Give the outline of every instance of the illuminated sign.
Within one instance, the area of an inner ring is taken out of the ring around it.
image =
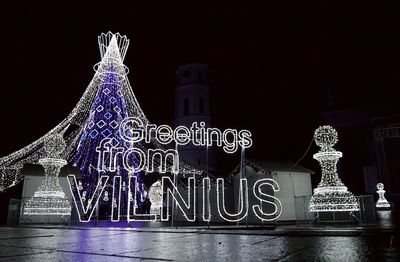
[[[156,221],[157,214],[138,214],[137,209],[137,194],[138,187],[137,177],[133,174],[143,171],[148,175],[154,172],[163,173],[179,174],[179,154],[176,146],[190,144],[196,146],[215,146],[220,147],[227,153],[235,153],[240,148],[246,149],[252,146],[251,132],[247,130],[223,129],[205,127],[205,122],[194,122],[191,127],[179,126],[175,128],[165,125],[157,126],[153,124],[144,125],[140,118],[130,117],[123,120],[119,127],[119,134],[128,147],[121,145],[115,138],[104,138],[96,149],[99,161],[99,170],[105,173],[114,172],[120,168],[124,168],[131,174],[126,182],[122,182],[122,176],[114,176],[111,206],[111,221],[118,222],[120,218],[121,188],[128,184],[128,204],[126,217],[128,221]],[[202,181],[202,213],[201,217],[203,221],[210,221],[212,216],[210,209],[210,204],[216,204],[219,217],[230,222],[239,222],[248,216],[249,212],[253,212],[257,218],[263,221],[269,221],[277,219],[282,211],[280,200],[264,191],[268,186],[274,192],[279,191],[279,186],[273,179],[263,178],[256,181],[253,186],[252,190],[248,188],[248,182],[246,178],[241,178],[239,188],[239,205],[236,213],[231,213],[226,210],[226,197],[224,187],[225,180],[219,177],[216,182],[216,203],[210,203],[210,179],[206,176]],[[187,196],[182,195],[178,188],[168,176],[163,176],[161,180],[162,197],[161,212],[161,221],[168,221],[170,214],[169,210],[171,202],[176,203],[177,208],[182,212],[186,220],[192,222],[196,221],[196,194],[197,190],[194,176],[188,179]],[[105,175],[100,175],[95,193],[88,200],[85,206],[82,194],[79,189],[83,186],[77,182],[75,175],[68,175],[70,188],[80,221],[89,222],[108,181],[109,177]],[[149,149],[145,152],[142,148],[134,146],[140,143],[151,143],[154,139],[157,143],[165,145],[174,143],[176,149]],[[249,193],[253,193],[258,203],[249,207]],[[122,159],[123,167],[117,166],[118,159]]]

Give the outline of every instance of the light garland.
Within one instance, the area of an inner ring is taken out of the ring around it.
[[[386,191],[384,189],[384,184],[382,183],[378,183],[376,187],[377,187],[378,190],[376,191],[379,196],[379,198],[376,204],[376,208],[379,209],[386,209],[390,208],[390,204],[389,203],[386,199],[384,195]]]
[[[39,163],[45,168],[45,178],[42,183],[34,194],[34,196],[27,201],[23,210],[23,215],[56,215],[69,216],[71,213],[71,206],[70,202],[61,188],[58,177],[60,170],[63,166],[67,164],[67,161],[57,158],[65,149],[65,143],[61,135],[54,135],[46,142],[44,148],[48,156],[39,160]]]
[[[96,101],[96,97],[100,89],[107,85],[112,85],[118,87],[117,96],[113,99],[123,98],[125,102],[126,112],[127,116],[139,118],[145,125],[150,123],[141,108],[132,90],[132,88],[127,77],[128,69],[123,63],[127,49],[129,45],[129,39],[125,36],[109,32],[105,34],[103,32],[98,38],[99,47],[101,55],[101,62],[95,65],[95,74],[81,98],[75,107],[69,115],[55,127],[39,139],[19,150],[7,156],[0,158],[0,189],[6,189],[21,182],[23,178],[20,173],[24,164],[37,164],[39,159],[43,158],[46,153],[44,147],[45,142],[52,136],[56,134],[63,134],[72,124],[77,126],[78,128],[74,130],[65,138],[66,148],[61,156],[70,163],[74,163],[74,159],[86,127],[92,126],[94,124],[102,126],[103,122],[99,121],[95,123],[90,122],[91,117],[94,113],[92,108]],[[179,166],[179,173],[200,175],[201,171],[195,169],[180,161]],[[105,120],[109,117],[103,104],[103,109],[97,106],[94,111],[100,114],[103,110]],[[153,141],[152,146],[156,149],[163,149],[162,144]],[[96,182],[91,180],[92,189],[88,189],[88,195],[93,194],[93,189]],[[113,79],[109,82],[106,77],[110,75],[110,68],[114,70],[112,75]],[[108,130],[111,131],[116,123],[110,120]],[[107,104],[111,106],[115,102],[110,96]],[[96,169],[96,165],[87,164],[87,167],[91,170]],[[113,111],[122,113],[121,108],[114,106]],[[169,166],[174,166],[172,160],[169,160]],[[107,88],[103,88],[105,96],[107,92]],[[99,135],[108,135],[106,133]],[[138,147],[144,147],[142,144]],[[94,132],[91,136],[95,136]]]
[[[349,192],[347,188],[338,177],[337,170],[337,162],[342,156],[342,152],[334,150],[333,145],[337,143],[338,139],[336,130],[330,126],[321,126],[314,132],[314,139],[317,145],[321,148],[320,151],[312,156],[320,163],[322,170],[322,176],[317,188],[314,189],[314,194],[309,203],[309,212],[324,212],[347,211],[359,211],[359,205],[357,200],[351,192]]]

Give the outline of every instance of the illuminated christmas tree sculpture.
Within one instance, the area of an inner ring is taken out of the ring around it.
[[[85,125],[77,147],[76,153],[73,158],[73,163],[80,168],[82,175],[82,179],[85,190],[85,195],[89,196],[93,195],[96,187],[98,178],[95,170],[100,169],[98,155],[96,149],[104,138],[108,138],[113,139],[115,145],[124,146],[126,150],[130,145],[124,142],[119,133],[119,128],[120,124],[128,115],[125,102],[119,85],[118,76],[114,66],[111,65],[106,74],[102,84],[101,84],[91,108],[90,115]],[[109,181],[113,181],[113,176],[121,176],[123,183],[127,183],[129,174],[126,170],[122,168],[122,158],[116,158],[116,166],[119,167],[115,172],[108,171]],[[127,197],[128,191],[124,186],[121,192],[121,210],[127,210]],[[112,192],[111,187],[106,187],[102,201],[108,202],[108,197]],[[104,165],[109,162],[109,156],[106,158],[102,159]],[[130,155],[130,162],[135,163],[134,154]],[[140,185],[142,179],[138,173],[136,175]]]
[[[61,135],[55,135],[45,142],[45,148],[47,155],[47,157],[40,159],[39,162],[45,169],[45,178],[33,197],[27,201],[23,211],[24,215],[58,215],[67,216],[71,214],[71,208],[70,201],[65,196],[64,192],[60,186],[58,176],[61,168],[67,164],[66,160],[60,158],[59,156],[65,149],[65,143]]]
[[[93,194],[100,176],[106,175],[110,177],[100,202],[112,203],[108,197],[112,195],[108,187],[113,181],[113,177],[117,175],[122,177],[122,194],[127,195],[128,189],[127,172],[123,169],[119,159],[117,165],[118,169],[114,172],[109,172],[98,166],[98,161],[96,149],[103,138],[113,138],[115,143],[126,148],[133,146],[122,141],[118,131],[120,122],[127,117],[134,117],[140,119],[144,126],[151,124],[142,110],[133,92],[127,76],[129,70],[123,63],[129,44],[129,38],[109,32],[99,36],[98,41],[101,57],[101,61],[94,66],[95,74],[78,103],[69,115],[59,124],[42,137],[25,147],[7,156],[0,158],[0,190],[6,190],[22,181],[21,170],[25,164],[38,164],[40,159],[46,157],[45,142],[55,135],[64,137],[66,147],[60,157],[66,160],[68,164],[79,167],[82,174],[82,181],[79,181],[79,192],[84,202],[88,201]],[[180,161],[179,166],[179,173],[186,174],[199,174],[202,173]],[[155,148],[163,149],[163,145],[155,141],[145,144],[135,144],[134,146],[142,149]],[[122,196],[121,209],[126,211],[127,197]],[[166,165],[171,166],[175,165],[172,159],[168,157]],[[155,158],[154,165],[160,165],[160,158]],[[140,174],[135,174],[141,184]],[[136,165],[135,159],[130,160]]]
[[[309,212],[324,212],[347,211],[359,211],[359,206],[357,200],[342,182],[338,176],[337,171],[337,163],[343,152],[337,151],[332,147],[338,142],[337,131],[330,126],[322,126],[317,129],[314,134],[314,139],[316,143],[320,148],[319,152],[312,156],[320,163],[322,171],[322,176],[317,188],[314,189],[314,194],[311,199],[309,205]]]

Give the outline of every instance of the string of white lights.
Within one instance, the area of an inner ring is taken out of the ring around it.
[[[151,186],[148,192],[148,196],[150,200],[151,204],[151,211],[160,213],[160,208],[162,208],[163,204],[163,196],[162,185],[160,181],[161,180],[158,180]]]
[[[357,200],[351,192],[349,192],[347,188],[340,179],[337,173],[337,163],[343,152],[337,151],[332,146],[337,143],[338,139],[336,130],[330,126],[321,126],[314,132],[314,139],[317,145],[321,148],[320,151],[312,156],[320,163],[322,170],[322,176],[317,188],[314,189],[314,194],[309,203],[309,212],[324,212],[347,211],[359,211],[359,205]]]
[[[138,207],[137,202],[137,198],[138,188],[137,177],[133,175],[130,175],[129,178],[128,186],[129,198],[127,212],[127,221],[129,222],[134,221],[145,222],[156,221],[157,219],[157,214],[152,212],[149,213],[151,214],[138,214],[137,211]],[[133,213],[132,217],[131,215],[131,208],[133,212]],[[134,188],[133,193],[132,191],[132,187]],[[161,205],[162,207],[162,202]]]
[[[187,203],[184,199],[177,188],[169,177],[163,176],[162,179],[162,184],[163,192],[165,192],[163,199],[163,202],[166,203],[166,212],[162,212],[161,217],[161,221],[169,221],[169,213],[170,195],[176,203],[176,206],[180,209],[187,221],[194,222],[196,218],[196,187],[195,178],[193,177],[188,178],[188,198]],[[174,193],[175,190],[175,195]]]
[[[68,175],[68,180],[69,186],[75,205],[75,207],[78,213],[78,217],[80,222],[89,222],[91,218],[99,200],[105,189],[105,186],[109,180],[109,176],[101,176],[97,184],[95,191],[96,193],[92,195],[88,200],[86,197],[86,191],[82,191],[82,195],[79,191],[79,184],[76,180],[76,175]],[[87,201],[86,206],[85,203],[86,199]],[[94,202],[94,205],[91,204]],[[78,204],[79,201],[79,206]]]
[[[247,216],[248,212],[248,188],[247,179],[243,178],[240,179],[239,192],[239,202],[240,204],[237,213],[229,213],[226,209],[225,200],[225,196],[224,179],[218,177],[217,182],[217,207],[220,217],[229,222],[237,222],[243,219]]]
[[[260,200],[260,205],[253,205],[252,208],[255,215],[260,219],[264,221],[272,221],[277,219],[281,215],[282,211],[282,205],[279,199],[275,196],[263,193],[261,189],[264,185],[270,186],[275,193],[280,190],[279,186],[276,181],[270,178],[265,178],[263,179],[257,180],[254,184],[253,188],[253,192],[254,196]],[[262,203],[264,202],[274,206],[273,213],[265,213],[262,208]]]
[[[23,210],[23,215],[56,215],[69,216],[71,213],[71,205],[69,199],[65,197],[65,194],[60,185],[58,176],[61,168],[67,164],[67,161],[59,158],[61,153],[65,150],[65,142],[61,135],[55,135],[45,142],[44,148],[47,157],[39,160],[39,163],[45,168],[45,177],[38,189],[34,194],[34,196],[27,201]]]
[[[72,125],[79,127],[65,138],[67,144],[64,156],[67,161],[70,161],[78,145],[79,139],[88,118],[90,114],[90,110],[100,86],[103,84],[105,74],[112,67],[116,70],[121,90],[121,94],[125,99],[128,116],[139,118],[145,124],[150,124],[138,102],[133,92],[127,76],[129,71],[123,63],[127,49],[129,45],[129,39],[125,36],[109,32],[105,34],[103,32],[98,38],[99,47],[101,56],[101,62],[95,65],[95,74],[79,101],[70,114],[55,127],[43,136],[25,147],[4,157],[0,158],[0,189],[4,190],[19,183],[23,179],[19,172],[25,164],[37,164],[39,159],[43,158],[45,152],[43,148],[44,144],[52,135],[57,134],[63,135],[68,128]],[[180,161],[179,166],[179,172],[182,173],[199,175],[202,172]],[[160,149],[164,148],[158,142],[152,141],[153,148]],[[175,164],[170,161],[169,166]]]
[[[384,195],[386,191],[384,189],[384,184],[382,183],[378,183],[376,187],[377,187],[377,191],[376,191],[379,196],[378,200],[376,204],[376,208],[380,209],[383,208],[390,208],[390,204],[389,203],[386,199]]]
[[[209,177],[205,177],[202,181],[203,181],[203,211],[202,213],[203,221],[207,221],[207,222],[211,220],[210,200],[210,190],[211,188],[210,183],[210,179]]]
[[[120,208],[121,200],[121,192],[122,188],[121,187],[121,183],[122,177],[120,176],[114,176],[113,184],[112,199],[116,202],[112,204],[111,211],[111,221],[116,222],[118,222],[120,219],[120,214],[121,206]]]

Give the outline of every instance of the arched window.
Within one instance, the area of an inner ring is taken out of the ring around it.
[[[198,72],[198,81],[199,83],[203,83],[203,76],[202,72]]]
[[[184,98],[184,116],[189,115],[189,98]]]
[[[186,78],[190,76],[190,71],[186,71],[188,70],[184,71],[183,76]]]
[[[204,99],[203,97],[199,97],[199,113],[202,114],[204,113]]]

